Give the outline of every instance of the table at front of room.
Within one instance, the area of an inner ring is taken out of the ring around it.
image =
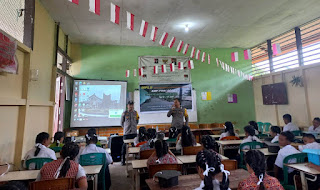
[[[0,177],[0,182],[10,181],[17,180],[35,180],[37,177],[40,171],[41,170],[24,170],[20,171],[15,171],[9,172],[3,176]],[[86,175],[93,175],[94,177],[93,183],[94,185],[94,190],[98,190],[98,175],[102,167],[102,165],[94,165],[90,166],[83,166],[84,169],[86,173]]]
[[[122,141],[126,144],[126,156],[125,154],[126,162],[126,176],[128,177],[129,176],[128,169],[128,157],[129,153],[128,148],[129,150],[129,144],[130,144],[134,142],[134,139],[127,139]]]
[[[151,179],[147,179],[146,182],[150,189],[151,190],[167,190],[171,189],[178,190],[192,190],[200,186],[201,180],[198,174],[192,174],[190,175],[185,175],[179,176],[179,182],[178,186],[175,186],[171,188],[160,188],[159,184]],[[237,190],[239,182],[249,177],[249,172],[243,169],[236,169],[238,170],[234,170],[230,171],[231,175],[229,177],[229,188],[233,190]],[[222,180],[222,173],[219,173],[216,178],[220,181]]]
[[[308,190],[308,187],[307,180],[305,176],[305,174],[308,174],[314,176],[314,179],[312,180],[317,180],[317,175],[320,175],[320,171],[318,171],[315,169],[311,168],[307,166],[307,163],[299,163],[297,164],[284,164],[287,166],[296,170],[300,172],[301,181],[302,185],[302,189],[304,190]]]
[[[220,146],[219,149],[219,153],[222,155],[224,155],[224,150],[229,149],[239,149],[239,145],[242,143],[242,140],[226,140],[222,141],[216,141],[219,145]]]

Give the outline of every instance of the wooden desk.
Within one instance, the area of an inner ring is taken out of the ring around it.
[[[127,139],[122,141],[125,143],[126,147],[126,156],[125,154],[126,162],[126,173],[127,177],[129,177],[128,168],[128,163],[129,165],[128,159],[128,155],[129,155],[128,151],[129,145],[130,144],[134,142],[134,139]]]
[[[209,135],[212,137],[216,139],[219,139],[221,135]],[[239,134],[239,138],[244,138],[245,136],[245,134]]]
[[[139,154],[140,151],[140,147],[129,147],[128,150],[128,154]]]
[[[153,190],[167,190],[171,189],[178,190],[192,190],[200,186],[201,180],[198,174],[194,174],[190,175],[187,175],[179,176],[179,185],[171,188],[160,188],[159,184],[153,181],[153,179],[147,179],[146,182],[150,189]],[[249,177],[250,173],[245,170],[241,169],[237,169],[237,170],[230,171],[231,175],[229,176],[229,180],[230,184],[229,185],[230,189],[237,189],[238,187],[239,182]],[[221,181],[222,179],[222,173],[219,173],[216,178]]]
[[[41,170],[25,170],[21,171],[15,171],[9,172],[0,178],[0,182],[16,180],[35,180],[37,177],[40,171]],[[102,167],[102,165],[94,165],[90,166],[83,166],[84,169],[87,175],[93,175],[94,177],[94,189],[97,190],[98,190],[98,175]]]
[[[314,176],[314,179],[311,181],[315,181],[317,179],[317,175],[320,175],[320,171],[314,169],[307,166],[307,163],[299,163],[297,164],[284,164],[287,166],[294,169],[299,171],[300,173],[300,174],[302,185],[303,190],[307,190],[308,188],[307,180],[305,176],[305,172],[306,173],[310,175]]]
[[[268,151],[268,148],[263,148],[259,149],[255,149],[260,151],[266,156],[271,156],[279,154],[277,153],[272,153]],[[248,152],[250,150],[243,150],[244,152]]]
[[[222,141],[215,141],[220,145],[219,152],[222,155],[224,155],[224,150],[227,149],[238,149],[240,144],[242,143],[242,140],[226,140]],[[227,147],[231,145],[232,145],[234,146],[231,147]]]
[[[179,156],[176,156],[178,160],[179,159],[183,164],[187,164],[196,163],[196,155],[183,155]],[[222,160],[227,160],[230,159],[222,155],[218,155],[220,156]]]

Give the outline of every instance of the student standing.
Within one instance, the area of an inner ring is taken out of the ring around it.
[[[320,149],[320,144],[316,142],[316,140],[313,134],[304,134],[303,139],[305,145],[299,145],[298,147],[300,151],[303,151],[305,149]]]
[[[124,133],[123,140],[130,139],[134,139],[137,135],[137,125],[139,121],[139,117],[138,112],[134,110],[134,103],[133,101],[129,101],[127,105],[127,110],[123,112],[122,116],[121,117],[121,126],[122,126],[124,130],[123,135]],[[122,147],[122,165],[125,165],[126,145],[125,142]]]
[[[180,131],[184,125],[188,126],[189,117],[188,116],[187,110],[186,108],[182,108],[181,105],[180,99],[176,98],[174,100],[174,105],[173,103],[172,107],[167,114],[168,117],[172,116],[172,120],[171,127],[175,127]],[[185,124],[184,121],[184,117],[185,119]]]
[[[283,115],[283,120],[285,124],[285,126],[283,128],[283,132],[288,131],[298,131],[300,130],[299,127],[292,123],[292,116],[290,114],[287,114]]]
[[[314,118],[313,123],[313,125],[309,127],[308,131],[311,132],[316,132],[320,133],[320,118],[319,117],[315,117],[317,118]]]

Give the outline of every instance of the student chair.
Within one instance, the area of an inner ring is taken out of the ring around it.
[[[62,147],[51,147],[50,149],[54,150],[55,152],[56,153],[61,151]]]
[[[258,127],[258,131],[262,133],[263,133],[264,130],[263,129],[264,125],[263,127],[263,122],[257,122]]]
[[[220,162],[224,165],[224,169],[229,171],[238,169],[238,165],[237,160],[223,160]]]
[[[81,166],[96,165],[102,165],[102,167],[98,175],[98,182],[101,186],[102,188],[100,189],[106,189],[105,170],[106,172],[106,157],[105,153],[92,153],[88,154],[80,155],[80,162],[79,162]]]
[[[52,161],[54,160],[50,158],[31,158],[33,159],[26,160],[26,166],[28,170],[40,170],[43,166],[43,165]]]
[[[244,147],[249,146],[249,150],[262,148],[264,145],[264,144],[260,142],[255,142],[255,141],[253,142],[249,142],[241,144],[239,148],[240,152],[240,161],[239,168],[246,169],[246,165],[244,163]]]
[[[32,182],[29,187],[30,190],[49,190],[53,189],[58,190],[65,190],[74,189],[74,178],[57,178],[59,179],[41,181]]]
[[[267,122],[263,124],[264,130],[264,132],[269,132],[269,128],[271,127],[271,123]]]
[[[154,152],[156,151],[153,149],[149,150],[140,151],[140,159],[148,159],[153,153]]]
[[[203,150],[203,147],[201,146],[191,146],[189,147],[183,147],[182,150],[181,155],[195,155],[202,150]]]
[[[156,165],[150,165],[149,168],[149,177],[152,178],[153,178],[154,174],[155,174],[160,171],[165,170],[174,170],[182,172],[182,165],[180,164],[160,164]]]
[[[228,137],[224,137],[220,140],[240,140],[240,138],[236,136],[226,136]]]
[[[289,160],[294,159],[296,159],[296,163],[304,163],[308,157],[307,154],[308,153],[296,153],[298,154],[293,154],[288,156],[284,158],[283,163],[283,171],[284,181],[281,182],[282,186],[287,190],[295,190],[295,186],[293,185],[289,185],[288,172],[288,167],[285,165],[288,164]]]
[[[290,131],[296,136],[301,136],[302,135],[300,130],[296,130],[298,131]]]

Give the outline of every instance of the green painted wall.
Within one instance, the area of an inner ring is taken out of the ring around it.
[[[255,115],[252,82],[247,81],[235,75],[226,72],[216,65],[216,57],[234,67],[243,71],[249,71],[252,62],[243,60],[243,49],[201,49],[211,54],[211,64],[203,63],[199,61],[195,60],[195,68],[191,73],[193,87],[197,93],[198,123],[209,123],[231,121],[237,122],[236,127],[241,130],[249,120],[255,120]],[[168,56],[183,55],[178,53],[174,49],[170,49],[166,47],[141,47],[119,46],[108,46],[86,45],[81,45],[81,65],[79,73],[74,76],[77,78],[111,80],[128,80],[128,91],[131,92],[139,88],[138,77],[132,77],[132,69],[138,68],[138,56],[150,55],[159,56]],[[227,104],[227,93],[234,93],[238,95],[238,104]],[[200,92],[211,91],[213,100],[209,101],[202,101]],[[231,52],[239,51],[239,62],[235,63],[231,63]],[[131,74],[129,78],[125,78],[125,70],[130,68]],[[190,47],[189,49],[188,56],[190,55]]]

